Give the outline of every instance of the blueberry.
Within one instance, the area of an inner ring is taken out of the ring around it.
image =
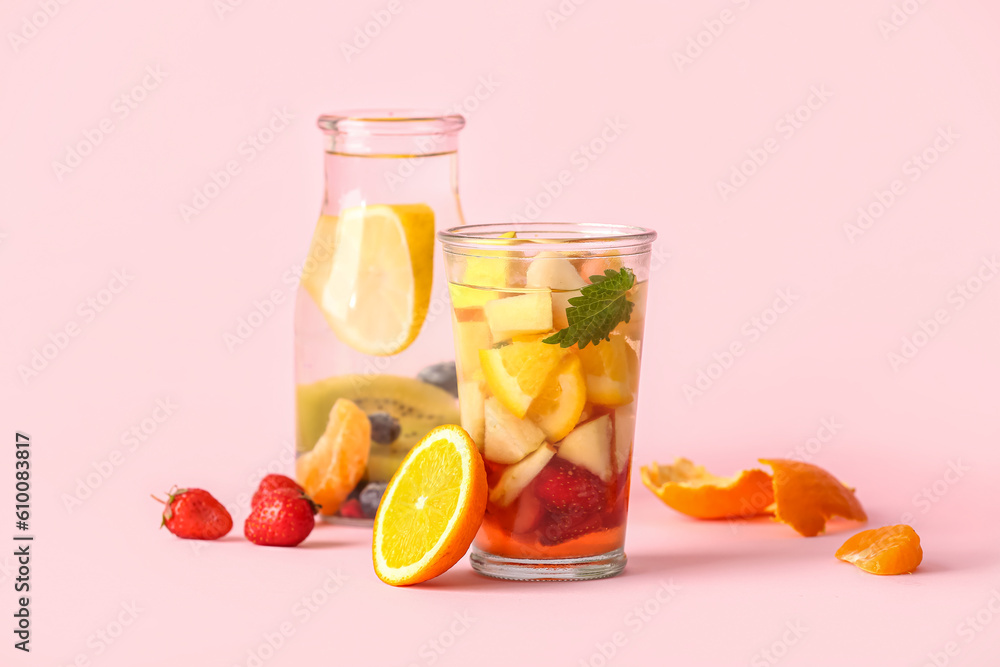
[[[387,487],[387,483],[377,482],[372,482],[367,485],[361,493],[359,498],[363,514],[368,518],[374,518],[383,494]]]
[[[458,386],[456,365],[454,361],[443,362],[429,366],[423,369],[417,374],[417,378],[426,383],[437,386],[457,397],[458,393]]]
[[[401,428],[399,421],[389,413],[385,412],[374,412],[368,415],[371,425],[371,438],[373,442],[386,445],[391,444],[397,440],[400,434]]]

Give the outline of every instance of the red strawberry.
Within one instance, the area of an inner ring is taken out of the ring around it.
[[[339,507],[339,512],[342,517],[353,518],[363,518],[364,514],[359,500],[355,498],[346,501]]]
[[[549,512],[583,516],[599,512],[605,507],[607,493],[604,483],[595,475],[589,471],[561,459],[556,458],[540,472],[535,481],[535,494]]]
[[[224,506],[209,493],[200,489],[178,489],[174,487],[168,494],[167,502],[153,498],[166,505],[162,518],[161,527],[166,526],[170,532],[179,537],[187,539],[214,540],[220,538],[229,533],[233,525],[231,516]]]
[[[245,522],[244,531],[246,538],[256,544],[270,546],[295,546],[302,542],[311,532],[315,525],[314,515],[317,507],[307,495],[287,490],[274,490],[264,495],[253,509]]]
[[[540,543],[548,546],[555,545],[603,528],[602,515],[595,513],[587,515],[575,513],[550,513],[540,527],[538,533],[538,538]]]
[[[261,481],[251,500],[251,508],[255,507],[263,496],[270,491],[278,489],[291,489],[304,494],[304,489],[292,479],[284,475],[276,474],[267,474]]]

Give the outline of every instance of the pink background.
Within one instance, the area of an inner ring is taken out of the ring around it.
[[[997,525],[1000,280],[978,282],[999,254],[1000,10],[988,2],[847,1],[547,2],[240,2],[138,3],[7,0],[1,14],[0,308],[6,313],[0,386],[4,438],[21,429],[33,438],[33,653],[25,657],[4,642],[2,664],[254,665],[266,635],[281,647],[262,649],[265,665],[672,664],[709,665],[985,665],[1000,662],[1000,573]],[[827,536],[804,540],[779,524],[695,523],[665,508],[635,480],[625,576],[583,585],[510,584],[476,577],[466,562],[428,586],[395,591],[374,578],[365,531],[322,526],[297,550],[255,549],[239,533],[207,546],[181,541],[156,528],[158,511],[148,494],[179,484],[204,487],[237,506],[268,464],[287,470],[292,434],[290,268],[304,257],[323,187],[317,114],[337,108],[376,106],[459,106],[469,120],[461,139],[461,188],[468,221],[504,221],[514,217],[635,223],[658,229],[661,268],[653,274],[635,462],[688,456],[725,475],[767,456],[797,455],[827,468],[857,489],[874,527],[909,520],[923,537],[926,560],[916,575],[878,579],[833,559],[832,553],[857,526],[838,522]],[[284,300],[244,344],[230,352],[222,338],[275,289]],[[241,169],[203,211],[184,222],[180,210],[232,159]],[[36,377],[18,372],[69,324],[80,327]],[[240,145],[269,124],[276,109],[294,118],[253,156]],[[14,605],[12,556],[2,555],[0,607],[8,621]],[[101,142],[69,173],[56,173],[69,148],[100,134]],[[390,21],[356,53],[343,52],[374,14]],[[879,212],[879,197],[890,206],[862,234],[847,234],[861,206]],[[65,502],[97,468],[111,473],[72,508]],[[718,186],[752,157],[745,182],[724,198]],[[774,320],[767,311],[780,289],[792,292],[794,304]],[[906,337],[921,345],[907,362],[892,364]],[[159,399],[177,405],[161,424],[149,421]],[[545,189],[567,169],[572,183],[552,198]],[[103,291],[122,269],[129,283],[116,294]],[[590,160],[577,151],[591,143],[603,152]],[[144,441],[121,434],[145,424]],[[725,357],[733,342],[743,343],[740,357]],[[79,304],[104,298],[100,313]],[[702,371],[703,394],[688,398]],[[754,316],[772,323],[754,335]],[[14,532],[10,510],[0,535]],[[926,171],[911,161],[927,151]]]

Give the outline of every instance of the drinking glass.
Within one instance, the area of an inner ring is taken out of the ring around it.
[[[522,580],[575,580],[618,575],[625,567],[624,543],[651,244],[657,235],[651,230],[631,226],[573,223],[516,223],[463,226],[440,232],[452,306],[461,424],[478,445],[485,461],[489,491],[487,510],[470,557],[475,570],[492,577]]]

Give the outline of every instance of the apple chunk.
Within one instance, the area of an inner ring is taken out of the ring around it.
[[[551,291],[547,290],[540,290],[488,302],[485,306],[485,316],[495,343],[506,340],[518,335],[543,333],[551,330],[553,326]]]
[[[491,492],[489,497],[490,501],[503,507],[509,506],[534,479],[556,454],[556,450],[548,442],[540,447],[519,462],[506,469]]]
[[[526,272],[526,285],[533,288],[546,287],[551,289],[564,291],[577,290],[586,285],[587,281],[582,278],[577,269],[568,259],[541,252],[537,257],[532,260]]]
[[[484,456],[487,460],[503,464],[516,463],[537,449],[545,439],[545,433],[531,421],[520,419],[513,414],[494,396],[485,401],[484,411],[485,429],[485,447]]]
[[[607,482],[611,479],[611,451],[612,425],[608,414],[602,416],[578,426],[565,437],[562,442],[558,444],[558,456],[572,463],[588,470],[599,477],[602,481]]]

